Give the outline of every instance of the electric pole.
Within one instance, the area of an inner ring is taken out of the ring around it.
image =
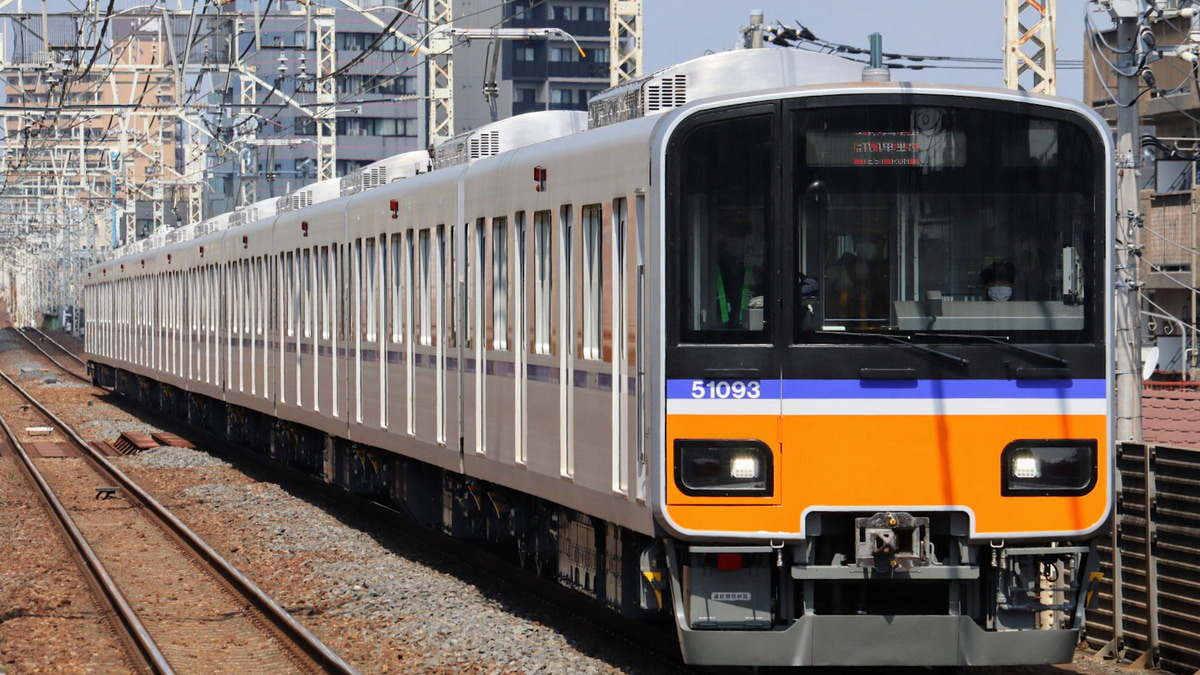
[[[1137,177],[1141,154],[1138,141],[1140,121],[1138,98],[1143,0],[1112,1],[1110,12],[1116,24],[1118,61],[1116,72],[1117,82],[1117,200],[1115,268],[1114,289],[1115,294],[1116,376],[1117,415],[1116,426],[1117,440],[1140,442],[1142,437],[1141,388],[1141,330],[1138,269],[1140,261],[1140,232],[1142,224]]]
[[[1019,76],[1026,72],[1033,72],[1033,85],[1028,91],[1053,95],[1056,93],[1056,0],[1005,0],[1004,28],[1005,32],[1004,65],[1004,76],[1005,86],[1010,89],[1027,89],[1019,83]],[[1021,15],[1029,16],[1033,20],[1031,25],[1026,26]]]

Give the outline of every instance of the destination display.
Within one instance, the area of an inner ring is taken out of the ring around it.
[[[838,167],[911,167],[944,168],[964,166],[966,161],[965,135],[961,132],[939,130],[933,131],[892,131],[862,130],[858,131],[810,131],[806,137],[806,161],[809,166]]]

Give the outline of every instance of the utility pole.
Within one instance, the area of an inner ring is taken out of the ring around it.
[[[1004,28],[1005,34],[1004,63],[1004,81],[1007,89],[1026,89],[1019,82],[1020,75],[1028,71],[1033,72],[1033,86],[1029,91],[1052,95],[1056,93],[1056,0],[1005,0]],[[1034,19],[1032,26],[1026,26],[1022,19],[1023,14]]]
[[[643,35],[642,0],[610,0],[610,86],[615,86],[642,76],[643,72],[642,62],[643,58],[642,39]]]
[[[429,96],[427,127],[428,144],[432,146],[440,143],[454,136],[454,114],[453,93],[454,89],[453,44],[448,35],[442,35],[435,38],[431,36],[427,54],[427,73]],[[453,24],[453,0],[429,0],[426,4],[428,24],[432,27],[448,26]]]
[[[1138,97],[1143,0],[1113,0],[1109,11],[1116,24],[1118,60],[1116,73],[1117,87],[1117,241],[1115,255],[1115,299],[1116,351],[1117,441],[1142,441],[1141,385],[1141,355],[1140,282],[1138,276],[1141,250],[1140,239],[1142,223],[1137,175],[1141,156],[1138,140],[1140,121]]]
[[[329,180],[336,176],[336,142],[337,136],[336,113],[336,82],[334,74],[337,69],[336,56],[336,37],[334,15],[334,10],[329,8],[319,8],[314,22],[316,33],[316,56],[317,60],[316,101],[317,105],[314,120],[316,125],[318,150],[317,181]]]

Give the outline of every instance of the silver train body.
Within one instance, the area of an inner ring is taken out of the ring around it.
[[[130,246],[86,273],[86,344],[95,380],[358,492],[394,499],[418,518],[447,532],[507,543],[533,568],[630,615],[667,613],[677,620],[685,660],[713,664],[974,664],[1068,661],[1082,617],[1078,591],[1060,590],[1062,623],[1051,629],[993,608],[954,609],[959,586],[988,575],[984,525],[970,508],[947,529],[964,551],[955,568],[921,578],[948,585],[951,609],[941,612],[888,610],[822,615],[804,594],[813,588],[800,571],[818,532],[798,509],[793,529],[743,523],[748,502],[719,496],[705,512],[674,492],[680,480],[670,448],[681,424],[701,424],[695,412],[671,432],[671,328],[678,287],[666,270],[672,255],[667,227],[674,183],[668,179],[668,149],[695,116],[816,101],[956,101],[960,105],[1069,116],[1100,129],[1091,113],[1066,102],[991,90],[862,82],[858,65],[830,57],[783,50],[752,50],[701,58],[603,95],[594,104],[590,129],[576,113],[537,113],[488,126],[437,148],[431,160],[416,154],[391,163],[389,181],[318,195],[288,196],[276,207],[200,224],[167,240]],[[726,364],[726,376],[698,369],[695,382],[733,380],[730,391],[759,391],[749,361]],[[1070,543],[1098,528],[1093,519],[1081,525],[1045,527]],[[777,463],[773,509],[796,492]],[[1063,564],[1027,547],[1012,555],[1034,566]],[[1110,489],[1102,438],[1098,492]],[[856,482],[839,473],[825,478],[857,490]]]

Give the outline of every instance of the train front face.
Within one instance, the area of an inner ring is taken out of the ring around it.
[[[666,556],[685,657],[695,663],[792,664],[997,664],[1071,661],[1094,557],[1088,542],[1107,521],[1112,499],[1108,282],[1110,149],[1102,122],[1083,107],[1021,95],[891,86],[865,93],[839,92],[702,109],[679,115],[664,133],[664,409],[659,517],[674,537]]]

